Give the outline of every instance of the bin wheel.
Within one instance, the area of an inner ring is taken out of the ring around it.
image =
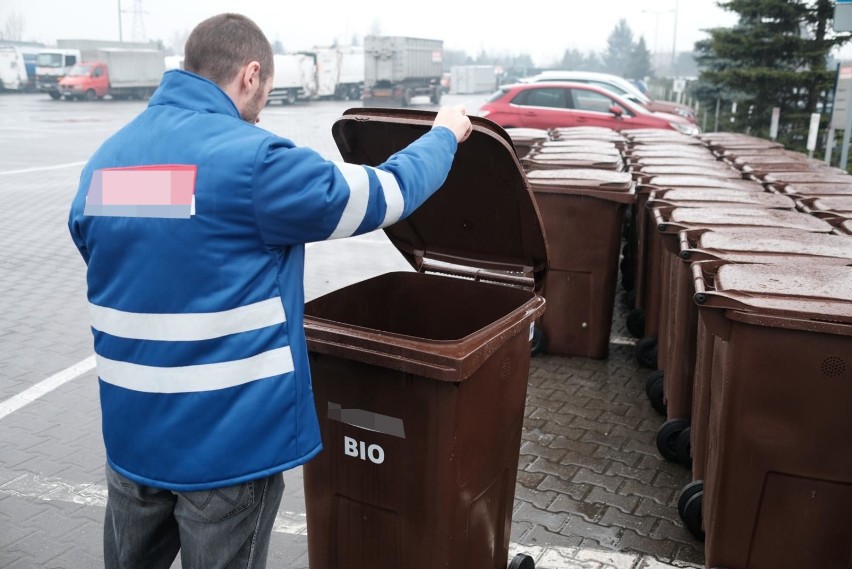
[[[658,341],[656,337],[645,336],[636,344],[634,353],[639,364],[644,367],[651,369],[657,369],[657,345]]]
[[[683,520],[686,505],[690,498],[699,492],[703,493],[703,488],[704,484],[703,480],[695,480],[684,486],[681,491],[678,500],[677,509],[680,516]]]
[[[531,344],[531,356],[535,356],[543,352],[546,346],[546,337],[544,331],[538,326],[534,324],[533,331],[533,336]]]
[[[636,292],[635,288],[626,291],[624,296],[626,307],[633,309],[636,305]]]
[[[675,447],[677,439],[685,429],[689,426],[689,422],[684,419],[673,419],[662,424],[658,430],[656,441],[657,448],[661,455],[666,459],[673,462],[677,462],[678,458]]]
[[[703,504],[703,490],[697,492],[687,500],[683,509],[682,519],[688,531],[697,539],[703,541],[705,538],[705,533],[703,527],[703,518],[702,514]]]
[[[534,560],[531,556],[524,554],[518,554],[515,555],[508,565],[508,569],[535,569],[535,564]]]
[[[653,409],[662,416],[666,416],[667,410],[664,398],[664,370],[655,370],[648,375],[646,382],[645,391]]]
[[[688,426],[679,434],[675,443],[675,453],[677,457],[677,461],[679,462],[688,468],[691,468],[692,464],[691,449],[691,427]]]
[[[630,334],[637,338],[644,338],[645,318],[645,313],[644,309],[638,308],[634,308],[627,314],[626,321],[626,328]]]

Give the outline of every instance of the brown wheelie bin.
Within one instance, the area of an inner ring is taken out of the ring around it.
[[[628,329],[641,328],[640,343],[636,345],[640,353],[646,350],[652,354],[656,348],[658,330],[659,296],[655,291],[659,285],[655,280],[659,272],[659,259],[656,253],[658,246],[658,234],[653,228],[655,223],[646,205],[651,192],[669,189],[721,190],[726,189],[753,193],[765,191],[762,185],[754,181],[716,178],[711,176],[687,176],[662,175],[653,178],[642,184],[637,184],[634,222],[635,245],[630,249],[634,261],[631,269],[634,275],[635,291],[634,307],[628,315]],[[653,356],[646,359],[639,358],[640,363],[645,367],[656,368]],[[642,321],[642,327],[634,327],[630,322]]]
[[[654,256],[658,273],[650,279],[655,285],[650,292],[654,297],[653,305],[658,307],[656,318],[658,325],[655,345],[657,369],[649,374],[646,381],[646,392],[653,408],[668,418],[658,432],[657,445],[660,453],[669,460],[688,462],[688,455],[676,452],[675,443],[681,432],[688,427],[691,402],[690,381],[692,364],[691,351],[671,348],[683,339],[683,325],[675,308],[683,295],[692,296],[689,279],[680,277],[679,244],[678,234],[680,230],[701,227],[720,230],[743,227],[782,227],[818,232],[831,232],[830,226],[793,210],[793,202],[786,197],[766,193],[733,192],[728,196],[719,191],[671,190],[660,200],[653,199],[647,203],[654,218],[657,231]],[[642,352],[643,346],[637,345],[637,358],[647,357]],[[687,208],[697,208],[691,215],[682,210]],[[779,217],[779,210],[785,210],[786,215]],[[673,222],[674,218],[691,221]]]
[[[677,267],[676,261],[679,245],[677,234],[680,230],[694,228],[761,227],[766,228],[779,227],[829,233],[833,230],[830,224],[794,210],[773,209],[775,205],[768,201],[767,207],[753,206],[732,206],[662,208],[648,207],[657,230],[652,251],[657,273],[649,276],[648,282],[652,283],[653,288],[649,287],[648,297],[651,301],[647,304],[656,308],[657,312],[651,315],[657,324],[657,335],[652,347],[657,363],[667,361],[669,340],[668,315],[672,291],[670,287],[672,270]],[[637,360],[647,359],[644,350],[649,349],[645,342],[636,345]],[[772,194],[758,194],[752,198],[757,201],[757,195],[773,198]],[[666,382],[664,376],[657,380]],[[646,323],[650,320],[646,313]]]
[[[530,150],[534,146],[544,141],[550,140],[548,130],[527,128],[510,128],[505,130],[509,136],[518,157],[523,158]]]
[[[385,229],[388,237],[417,271],[389,273],[342,288],[306,303],[305,326],[324,451],[304,467],[309,563],[311,569],[506,568],[534,319],[542,314],[545,300],[533,291],[541,285],[547,265],[546,244],[535,203],[508,137],[495,124],[471,116],[474,126],[470,139],[460,146],[445,185],[411,216]],[[435,113],[352,109],[334,124],[333,133],[345,161],[376,165],[429,129]]]
[[[690,498],[705,512],[705,566],[716,568],[756,569],[846,568],[852,566],[852,525],[848,521],[852,500],[852,415],[849,411],[852,400],[852,267],[724,264],[712,276],[695,262],[696,300],[710,332],[718,341],[713,357],[711,406],[704,491]]]
[[[635,200],[631,176],[627,173],[583,169],[535,170],[527,173],[542,219],[549,247],[550,268],[545,280],[544,293],[549,308],[541,320],[546,352],[555,354],[584,356],[598,359],[607,357],[611,328],[624,209]]]
[[[677,296],[675,320],[683,323],[671,351],[689,352],[693,367],[693,376],[684,380],[691,383],[692,395],[692,413],[690,425],[678,439],[675,445],[680,458],[681,453],[691,457],[692,482],[681,490],[678,505],[680,513],[687,526],[698,538],[704,531],[696,519],[688,516],[684,509],[689,499],[703,488],[710,401],[710,378],[712,367],[714,344],[693,300],[694,288],[691,263],[704,263],[706,267],[711,263],[770,264],[794,267],[810,265],[852,265],[852,237],[820,233],[813,233],[796,230],[775,228],[755,230],[751,228],[736,228],[725,230],[685,230],[680,232],[680,256],[679,279],[688,281],[689,295]]]

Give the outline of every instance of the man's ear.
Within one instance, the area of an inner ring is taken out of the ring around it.
[[[250,93],[251,93],[260,87],[260,64],[256,61],[252,61],[246,65],[243,73],[242,84],[243,89]]]

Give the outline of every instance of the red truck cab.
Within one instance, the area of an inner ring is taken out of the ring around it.
[[[93,100],[102,98],[109,93],[109,76],[106,64],[101,62],[83,62],[74,66],[71,70],[59,83],[59,92],[66,99],[78,99]]]

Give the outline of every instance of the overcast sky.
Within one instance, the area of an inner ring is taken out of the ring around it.
[[[52,43],[61,38],[119,39],[119,2],[122,10],[122,30],[125,41],[138,39],[139,32],[144,29],[145,39],[161,39],[168,45],[206,17],[225,11],[237,11],[254,19],[272,41],[280,40],[288,51],[330,44],[336,39],[348,45],[353,35],[362,36],[372,32],[443,40],[445,49],[462,49],[472,56],[482,50],[512,54],[529,53],[538,65],[547,65],[559,59],[567,48],[583,51],[604,51],[607,38],[620,18],[626,19],[636,39],[643,35],[651,52],[671,53],[675,40],[678,51],[690,50],[696,41],[705,37],[702,29],[734,25],[735,16],[718,8],[714,0],[543,0],[504,2],[499,1],[427,0],[420,2],[387,0],[115,0],[0,0],[0,31],[10,15],[23,17],[23,39]],[[137,14],[141,5],[141,22]]]

